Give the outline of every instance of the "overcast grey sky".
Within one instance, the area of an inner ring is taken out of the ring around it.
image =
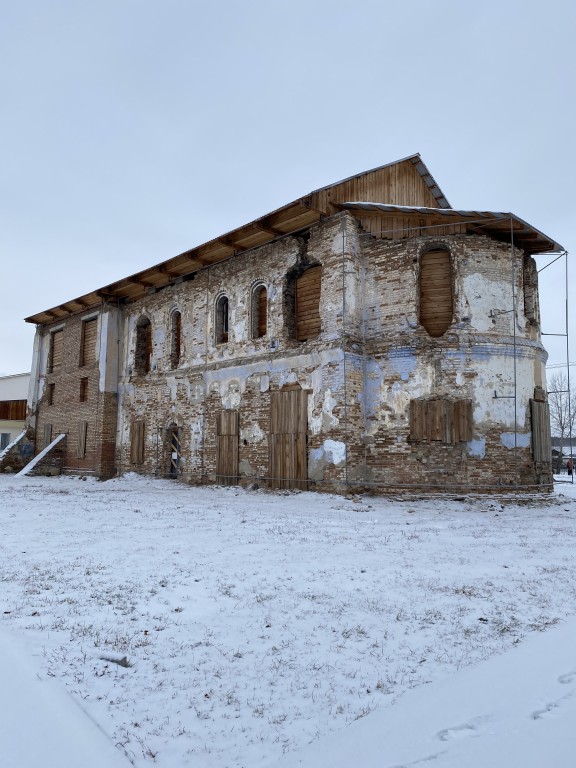
[[[34,329],[23,318],[169,258],[329,183],[419,151],[453,208],[513,211],[576,255],[575,70],[576,4],[571,0],[486,0],[482,4],[451,0],[396,2],[385,0],[214,0],[207,2],[176,0],[0,0],[0,247],[3,281],[0,308],[0,376],[30,370]],[[544,331],[564,331],[564,268],[557,264],[540,275]],[[565,361],[564,341],[546,338],[552,364]]]

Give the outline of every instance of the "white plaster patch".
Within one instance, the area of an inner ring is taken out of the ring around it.
[[[169,376],[166,380],[166,387],[170,394],[170,399],[176,402],[177,396],[178,383],[175,377]]]
[[[229,382],[226,394],[222,398],[222,404],[224,408],[234,410],[239,408],[241,400],[241,389],[239,381],[231,381]]]
[[[270,385],[270,381],[269,376],[263,374],[260,378],[260,392],[267,392],[269,389]]]
[[[510,288],[506,281],[498,281],[489,279],[485,276],[478,273],[474,273],[463,277],[464,295],[470,299],[474,309],[471,319],[471,325],[474,330],[483,331],[493,331],[495,326],[491,312],[496,311],[496,317],[498,321],[499,330],[512,333],[511,315],[502,314],[511,308]]]
[[[234,336],[233,335],[234,340],[238,342],[247,340],[247,324],[245,320],[241,320],[241,321],[234,323],[232,327]]]
[[[254,423],[249,427],[241,430],[240,435],[241,439],[253,444],[261,442],[266,438],[266,434],[262,431],[258,423]]]
[[[328,461],[336,466],[343,464],[346,458],[346,446],[344,442],[327,439],[323,444],[325,455]]]
[[[468,455],[477,458],[483,459],[485,455],[486,449],[486,440],[483,438],[480,439],[472,440],[467,443],[467,451]]]
[[[333,409],[337,404],[337,400],[332,395],[331,391],[328,387],[324,392],[322,407],[318,416],[314,416],[313,412],[314,398],[309,398],[308,409],[309,424],[312,434],[319,434],[339,425],[339,419],[333,413]]]
[[[528,448],[531,444],[531,432],[525,433],[503,432],[500,436],[501,443],[508,449],[514,449],[515,447],[522,448]]]
[[[334,237],[332,243],[332,253],[337,255],[341,255],[344,250],[344,240],[343,233],[339,230]]]

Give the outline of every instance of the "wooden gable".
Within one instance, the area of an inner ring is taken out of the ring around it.
[[[363,202],[384,203],[392,205],[417,206],[435,208],[449,208],[449,204],[419,156],[415,156],[368,171],[311,193],[311,207],[332,214],[339,210],[338,203],[351,202]]]

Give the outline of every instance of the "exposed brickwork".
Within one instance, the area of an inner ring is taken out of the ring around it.
[[[119,307],[118,338],[108,337],[107,355],[119,354],[116,386],[102,388],[103,371],[112,369],[101,354],[94,364],[80,367],[81,315],[66,321],[63,335],[65,355],[61,370],[43,374],[36,429],[39,449],[45,424],[52,424],[52,435],[67,432],[64,470],[91,471],[106,478],[117,472],[135,471],[163,476],[170,474],[172,428],[180,429],[180,477],[192,483],[215,482],[217,449],[216,422],[222,408],[239,411],[238,466],[241,484],[265,484],[269,474],[270,394],[292,384],[308,392],[308,467],[310,488],[338,490],[354,487],[386,489],[486,489],[550,485],[550,466],[536,466],[531,458],[529,401],[536,386],[544,386],[544,356],[537,321],[537,288],[533,271],[520,250],[482,236],[462,234],[385,240],[366,234],[351,213],[328,218],[302,235],[286,237],[203,270],[137,302]],[[473,440],[466,443],[412,442],[409,430],[410,400],[432,396],[467,399],[473,402]],[[431,339],[419,322],[419,274],[421,254],[428,248],[444,248],[451,253],[454,318],[445,336]],[[318,338],[299,343],[295,338],[293,280],[305,267],[318,264],[322,269],[320,302],[321,332]],[[255,288],[266,288],[268,313],[265,336],[254,338]],[[131,462],[131,438],[134,422],[144,422],[143,462]],[[217,307],[223,296],[228,300],[228,341],[218,344]],[[149,371],[142,365],[143,343],[138,328],[150,321]],[[175,367],[173,312],[181,312],[180,357]],[[79,422],[88,422],[85,457],[77,458]],[[88,400],[80,402],[80,378],[88,378]],[[512,273],[517,303],[516,330],[513,334]],[[46,401],[50,383],[55,385],[52,405]]]

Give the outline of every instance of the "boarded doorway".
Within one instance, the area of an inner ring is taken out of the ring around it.
[[[307,392],[298,387],[271,393],[271,423],[269,449],[270,488],[307,489]]]
[[[239,413],[235,410],[223,410],[217,415],[216,476],[216,483],[223,485],[238,485],[238,457],[239,435]]]
[[[168,431],[169,453],[170,458],[169,471],[169,476],[174,478],[179,476],[180,472],[181,448],[181,429],[175,425],[171,425]]]

